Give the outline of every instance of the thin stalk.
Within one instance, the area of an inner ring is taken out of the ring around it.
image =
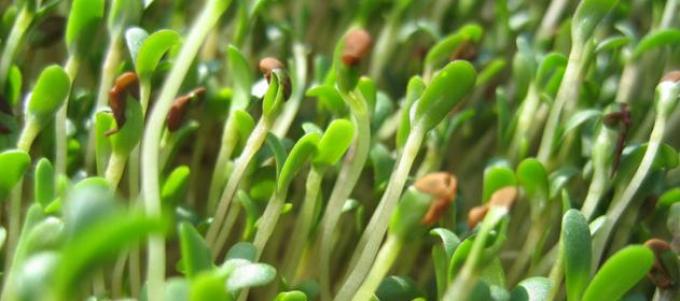
[[[480,275],[479,266],[481,261],[482,253],[487,238],[490,232],[500,219],[507,214],[507,209],[503,207],[492,206],[483,221],[477,237],[475,239],[470,252],[464,265],[461,270],[457,275],[452,284],[449,285],[444,296],[443,300],[467,300],[478,280]]]
[[[123,44],[122,37],[122,32],[112,33],[109,39],[109,45],[102,66],[94,112],[97,112],[104,107],[105,107],[108,99],[108,94],[113,82],[114,82],[118,67],[122,59],[123,52],[122,51]],[[85,157],[85,167],[89,169],[93,166],[95,158],[96,135],[96,131],[89,131],[89,133]]]
[[[643,183],[650,171],[655,158],[661,145],[665,129],[666,118],[661,114],[657,115],[655,124],[649,140],[649,143],[639,166],[629,183],[623,188],[623,192],[615,195],[611,205],[606,215],[606,219],[602,227],[595,236],[593,243],[593,268],[598,265],[607,243],[616,223],[618,222],[621,216],[631,203],[636,193]]]
[[[290,98],[285,104],[279,117],[275,122],[272,128],[272,133],[279,138],[285,137],[299,110],[300,105],[303,100],[306,89],[307,67],[308,69],[306,58],[307,50],[305,46],[300,43],[295,43],[293,46],[293,53],[295,76],[295,84]]]
[[[377,81],[381,78],[381,73],[387,61],[390,57],[393,49],[394,42],[397,40],[395,36],[397,24],[400,20],[401,12],[395,8],[390,14],[386,23],[382,29],[376,42],[371,59],[371,64],[369,70],[370,77]]]
[[[226,229],[226,231],[220,231],[215,244],[219,247],[213,251],[213,259],[215,259],[221,254],[233,227],[238,219],[239,214],[242,207],[236,202],[232,202],[229,209],[222,228]]]
[[[331,194],[321,223],[321,235],[319,240],[320,260],[319,267],[320,283],[322,300],[331,300],[331,295],[330,269],[333,246],[333,235],[335,231],[342,212],[342,208],[349,197],[353,189],[357,182],[368,157],[371,141],[369,114],[368,113],[365,106],[354,108],[352,116],[352,120],[357,130],[357,137],[345,158]]]
[[[221,142],[216,161],[212,174],[209,191],[207,206],[207,212],[213,212],[217,206],[220,197],[220,193],[224,187],[227,175],[226,170],[230,158],[236,146],[238,139],[237,125],[232,115],[230,114],[223,128]]]
[[[318,205],[317,202],[324,172],[322,168],[313,167],[310,171],[307,178],[305,196],[301,210],[295,220],[295,224],[290,241],[294,243],[289,245],[289,248],[283,262],[283,271],[282,275],[289,281],[295,281],[294,277],[304,248],[307,244],[314,217],[315,209]]]
[[[560,244],[557,258],[552,267],[549,274],[549,278],[552,284],[547,300],[555,300],[560,290],[561,285],[564,275],[564,254],[563,246]]]
[[[544,222],[536,222],[538,223],[533,223],[525,241],[510,270],[507,278],[510,283],[516,284],[524,274],[525,271],[530,260],[537,251],[537,247],[539,244],[546,228]]]
[[[407,139],[401,156],[391,177],[384,194],[370,221],[365,229],[354,253],[352,263],[350,265],[351,269],[343,285],[336,296],[336,300],[348,300],[355,291],[359,288],[370,268],[370,263],[374,260],[389,224],[389,220],[396,206],[411,169],[413,163],[417,155],[424,138],[425,132],[420,125],[414,125]]]
[[[268,203],[264,212],[260,219],[257,231],[254,238],[253,243],[257,250],[257,254],[256,259],[259,259],[263,251],[266,244],[274,231],[281,213],[288,190],[287,184],[286,187],[281,188],[276,191]]]
[[[568,116],[569,111],[568,108],[573,107],[578,100],[584,67],[585,55],[585,47],[574,44],[572,48],[569,57],[566,69],[556,97],[552,105],[544,130],[537,158],[546,166],[553,153],[554,142],[563,113]]]
[[[206,235],[206,241],[213,251],[221,248],[217,244],[217,238],[221,231],[228,231],[231,229],[223,229],[224,218],[226,218],[227,210],[232,202],[235,194],[246,170],[252,159],[256,153],[261,147],[265,140],[270,128],[271,121],[264,117],[259,120],[247,142],[241,154],[237,159],[232,173],[223,192],[212,222]]]
[[[395,235],[388,235],[387,239],[377,255],[375,263],[372,266],[368,276],[352,299],[354,301],[361,301],[370,300],[373,295],[380,284],[389,271],[400,252],[403,245],[403,241]]]
[[[128,158],[127,154],[121,154],[113,152],[110,157],[105,174],[105,178],[109,183],[109,184],[114,191],[118,186],[125,170],[126,163]]]
[[[149,117],[142,144],[142,178],[143,196],[146,213],[152,218],[160,218],[162,214],[159,186],[159,164],[158,159],[160,138],[164,127],[166,117],[171,107],[173,101],[203,41],[211,29],[217,22],[227,5],[218,0],[208,0],[190,31],[186,41],[179,53],[172,69],[167,77],[160,94]],[[163,301],[166,259],[165,258],[165,240],[163,236],[157,234],[149,237],[148,244],[147,277],[147,292],[149,301]]]
[[[565,10],[567,5],[569,4],[569,0],[552,0],[545,13],[542,20],[539,28],[536,33],[536,40],[538,43],[542,43],[548,40],[552,36],[554,35],[557,25],[559,22],[562,14]]]
[[[27,8],[27,4],[24,4],[22,8],[17,15],[16,18],[7,38],[4,42],[4,47],[0,59],[0,87],[4,88],[6,83],[9,70],[11,66],[15,54],[20,45],[23,38],[34,18],[34,14]]]
[[[532,83],[529,87],[528,92],[521,104],[520,111],[517,119],[517,123],[509,150],[510,152],[510,157],[516,162],[521,161],[527,154],[529,145],[532,140],[535,130],[532,130],[532,125],[536,120],[536,113],[540,105],[540,101],[539,92],[535,84]]]
[[[66,174],[67,164],[67,143],[68,139],[66,131],[67,117],[69,98],[69,96],[67,96],[62,105],[57,112],[55,118],[55,146],[56,150],[55,161],[55,171],[59,174],[63,175]],[[74,55],[70,55],[65,65],[65,69],[71,81],[71,87],[77,75],[80,63],[79,58]],[[66,95],[71,95],[70,92]]]

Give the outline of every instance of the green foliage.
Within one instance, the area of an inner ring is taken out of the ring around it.
[[[654,256],[651,250],[645,246],[629,246],[617,252],[608,260],[604,264],[595,275],[583,294],[582,300],[587,301],[600,300],[604,298],[620,299],[629,290],[642,279],[652,266],[654,260]]]

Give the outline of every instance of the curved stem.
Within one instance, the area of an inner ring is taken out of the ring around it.
[[[357,136],[355,141],[345,158],[331,194],[321,223],[321,234],[319,242],[320,256],[319,270],[321,291],[322,300],[331,300],[330,270],[331,257],[333,249],[333,236],[338,222],[342,213],[342,208],[348,198],[357,182],[368,157],[371,142],[370,125],[368,112],[364,109],[353,110],[352,120],[357,130]]]
[[[649,143],[639,166],[632,178],[623,189],[622,193],[617,193],[614,198],[606,215],[606,219],[602,227],[597,233],[593,241],[593,268],[599,264],[600,260],[610,236],[616,224],[624,212],[629,206],[648,174],[656,157],[662,141],[665,129],[666,118],[662,115],[657,115],[655,124],[649,140]]]
[[[113,190],[116,190],[124,173],[127,160],[128,157],[127,154],[120,154],[113,152],[110,157],[105,174],[105,177],[108,182]]]
[[[0,59],[0,89],[4,90],[10,67],[11,67],[14,56],[25,34],[34,18],[34,14],[27,9],[27,4],[24,4],[22,8],[17,15],[16,18],[7,38],[4,42],[4,47]]]
[[[572,46],[566,69],[556,97],[552,105],[544,130],[537,158],[545,165],[549,165],[548,162],[553,153],[553,149],[555,140],[558,129],[563,113],[567,111],[568,106],[568,102],[576,103],[580,92],[581,80],[581,74],[583,70],[584,53],[583,48],[576,45]]]
[[[216,162],[212,174],[208,195],[207,212],[214,212],[215,208],[218,204],[220,193],[224,187],[227,174],[226,171],[227,165],[238,140],[237,126],[235,120],[231,114],[230,114],[223,128],[221,142]]]
[[[279,118],[278,117],[272,128],[272,133],[280,138],[285,136],[294,120],[299,110],[300,105],[303,100],[306,86],[306,78],[307,66],[306,55],[307,51],[303,44],[296,43],[293,47],[295,78],[295,85],[293,88],[292,95],[283,108]]]
[[[55,171],[57,175],[65,175],[67,171],[67,151],[68,139],[66,131],[68,107],[69,103],[70,90],[66,98],[56,114],[55,119],[55,146],[56,150],[55,159]],[[66,72],[71,80],[71,87],[77,75],[80,63],[79,58],[73,55],[70,55],[65,65]]]
[[[112,33],[109,39],[109,45],[103,62],[95,106],[94,113],[106,106],[110,89],[115,79],[118,67],[122,58],[122,49],[123,45],[122,36],[122,32]],[[85,167],[90,169],[94,163],[95,157],[96,135],[96,131],[90,131],[89,134],[86,148],[85,161]]]
[[[389,223],[389,219],[396,206],[405,184],[414,161],[417,155],[423,140],[425,132],[420,126],[415,125],[408,137],[401,156],[391,177],[384,194],[369,223],[365,229],[354,253],[352,262],[350,265],[351,271],[348,275],[342,287],[336,296],[335,300],[348,300],[355,291],[356,291],[363,281],[383,239]]]
[[[260,218],[258,228],[254,238],[253,243],[257,250],[256,260],[260,258],[266,244],[274,231],[281,213],[287,193],[288,187],[286,186],[276,191],[269,202],[263,214]]]
[[[146,213],[153,218],[160,218],[162,213],[159,186],[159,166],[158,158],[161,134],[164,126],[166,117],[171,107],[173,101],[201,45],[208,33],[215,24],[228,5],[219,0],[209,0],[204,7],[192,28],[186,41],[183,45],[172,69],[166,79],[161,92],[149,117],[142,144],[142,178],[143,196]],[[164,294],[164,283],[166,262],[165,257],[165,240],[163,236],[155,234],[149,237],[148,244],[147,277],[147,292],[149,301],[162,301]]]
[[[389,271],[400,252],[403,245],[403,242],[396,235],[388,235],[388,237],[377,256],[375,262],[372,266],[370,271],[366,279],[353,297],[352,301],[363,301],[370,300],[373,295],[380,284]]]
[[[265,118],[261,118],[251,134],[245,147],[241,154],[235,162],[233,171],[223,192],[212,222],[206,235],[206,241],[213,251],[219,249],[216,239],[221,231],[229,231],[229,229],[223,229],[223,225],[225,217],[239,185],[248,166],[255,154],[261,147],[264,142],[269,131],[271,122]]]
[[[290,246],[283,262],[283,267],[282,274],[289,282],[293,283],[295,279],[295,275],[303,250],[307,243],[314,217],[315,210],[324,173],[322,168],[312,168],[307,177],[305,196],[301,210],[296,218],[294,229],[290,241],[293,242]]]

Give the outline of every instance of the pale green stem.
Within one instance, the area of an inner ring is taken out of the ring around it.
[[[395,35],[397,24],[400,20],[398,11],[393,11],[388,18],[387,22],[380,32],[379,37],[376,43],[375,48],[372,52],[371,63],[369,73],[371,78],[377,81],[381,78],[381,73],[385,65],[385,64],[392,54],[394,42],[396,41]]]
[[[227,240],[232,229],[238,219],[241,207],[237,202],[232,202],[229,209],[226,217],[224,221],[224,225],[223,227],[227,231],[220,231],[218,236],[216,242],[217,249],[213,250],[213,259],[216,259],[222,252],[225,246]]]
[[[164,126],[166,117],[171,107],[173,101],[206,36],[218,20],[227,4],[219,3],[223,0],[208,0],[192,28],[176,59],[172,69],[166,79],[160,94],[149,117],[142,144],[142,178],[143,196],[146,213],[153,218],[160,218],[162,214],[159,186],[159,165],[158,158],[161,136]],[[149,237],[148,243],[147,270],[147,295],[149,301],[162,301],[164,294],[164,284],[166,260],[165,253],[165,238],[161,235],[156,234]]]
[[[27,9],[27,4],[24,4],[22,8],[16,16],[16,18],[7,38],[4,42],[4,47],[0,59],[0,89],[4,89],[7,79],[9,70],[11,66],[15,54],[20,45],[23,38],[34,18],[34,14]]]
[[[223,229],[224,218],[226,217],[227,211],[231,203],[248,166],[256,153],[260,149],[264,142],[269,131],[271,121],[264,117],[259,120],[247,142],[241,154],[237,159],[232,173],[223,192],[212,222],[206,235],[206,241],[213,251],[219,248],[216,241],[221,231],[228,231],[231,229]]]
[[[564,275],[564,253],[563,246],[560,244],[557,258],[552,267],[550,271],[549,278],[551,281],[552,285],[549,292],[549,296],[547,300],[555,300],[560,290],[561,285]]]
[[[258,228],[254,238],[253,243],[257,250],[257,254],[256,259],[259,259],[268,241],[275,229],[282,211],[288,188],[288,185],[284,184],[286,186],[277,190],[269,201],[263,214],[260,218],[257,228]]]
[[[272,133],[279,138],[285,137],[299,110],[299,108],[304,98],[304,94],[306,90],[306,80],[307,64],[306,57],[307,51],[303,44],[297,43],[293,46],[294,63],[295,81],[296,81],[290,99],[285,104],[280,115],[277,119],[272,127]]]
[[[584,54],[583,47],[573,44],[569,57],[566,69],[556,97],[552,105],[544,130],[537,158],[545,165],[548,164],[554,150],[555,135],[557,134],[559,126],[563,113],[568,116],[568,112],[567,108],[573,107],[578,100],[582,78]]]
[[[648,145],[641,162],[638,168],[628,184],[626,185],[621,194],[616,194],[606,215],[606,219],[602,227],[597,233],[593,241],[593,267],[597,266],[605,249],[610,236],[620,217],[629,206],[633,199],[636,193],[643,183],[650,171],[655,158],[661,145],[665,129],[666,118],[662,115],[658,115],[650,137]]]
[[[607,190],[609,186],[609,176],[607,170],[602,170],[596,169],[589,187],[588,192],[582,206],[581,211],[588,222],[593,219],[595,211],[602,197]]]
[[[112,33],[109,39],[109,45],[103,62],[102,67],[94,110],[95,113],[106,106],[108,100],[109,92],[115,79],[118,68],[122,58],[122,51],[123,43],[120,31],[116,33]],[[94,163],[95,157],[96,135],[96,131],[93,130],[89,132],[86,148],[85,159],[86,168],[91,168]]]
[[[67,157],[68,139],[66,131],[68,106],[69,106],[70,90],[62,104],[62,105],[57,112],[55,118],[55,146],[56,150],[55,161],[55,171],[57,175],[65,175],[67,171]],[[80,63],[79,58],[74,55],[70,55],[65,65],[65,69],[71,81],[71,89],[77,75]]]
[[[545,223],[539,222],[533,222],[531,228],[521,250],[515,259],[514,263],[509,271],[507,279],[512,284],[516,284],[524,274],[526,267],[536,250],[545,230]]]
[[[564,11],[569,3],[569,0],[552,0],[546,11],[544,15],[539,28],[536,33],[536,42],[543,42],[547,40],[554,35],[556,31],[557,25],[560,21],[561,16]]]
[[[504,216],[507,214],[507,209],[503,207],[492,206],[483,221],[477,236],[475,239],[470,252],[463,267],[454,280],[448,287],[444,296],[443,300],[467,300],[478,280],[480,275],[479,267],[486,240],[490,232],[500,220]]]
[[[127,154],[120,154],[113,151],[110,157],[105,174],[106,181],[107,179],[112,189],[116,190],[118,186],[125,170],[125,166],[128,158]]]
[[[227,165],[238,140],[238,133],[236,121],[232,114],[230,114],[223,128],[221,142],[215,166],[212,173],[211,182],[209,188],[209,192],[207,206],[207,212],[214,212],[220,198],[220,193],[223,189],[225,184],[227,173]]]
[[[133,150],[128,161],[128,187],[130,194],[130,200],[133,202],[132,207],[136,207],[139,205],[140,181],[140,147],[138,144]],[[140,255],[140,251],[139,246],[136,244],[130,248],[129,262],[129,282],[131,295],[136,297],[139,296],[141,288],[141,278]]]
[[[389,224],[389,220],[396,206],[411,169],[413,163],[416,158],[424,137],[425,132],[422,127],[416,124],[411,130],[404,147],[403,152],[399,160],[378,206],[372,216],[370,221],[365,229],[354,253],[350,271],[343,285],[336,296],[335,300],[348,300],[351,296],[360,286],[370,268],[370,264],[374,259],[382,241]]]
[[[369,114],[365,108],[354,109],[352,116],[352,120],[357,130],[357,137],[345,158],[333,188],[323,217],[321,223],[321,229],[319,242],[320,258],[319,268],[320,282],[322,300],[331,300],[331,285],[330,280],[331,258],[333,250],[333,236],[338,222],[342,213],[342,208],[349,197],[359,178],[368,157],[371,141]]]
[[[314,218],[315,209],[318,205],[318,197],[324,174],[323,167],[313,167],[309,173],[307,178],[305,196],[301,209],[295,220],[295,224],[290,241],[294,242],[289,245],[288,251],[283,262],[283,275],[289,282],[293,283],[295,274],[297,270],[304,247],[306,246]]]
[[[529,144],[535,131],[531,129],[536,119],[536,113],[540,104],[540,99],[538,90],[535,84],[532,83],[524,100],[521,105],[520,111],[517,118],[517,123],[509,150],[511,152],[510,157],[517,162],[521,161],[526,155]]]
[[[377,256],[375,262],[372,266],[370,271],[365,280],[352,299],[354,301],[370,301],[378,287],[389,271],[400,252],[403,245],[402,240],[395,235],[388,235],[388,236],[385,242]]]

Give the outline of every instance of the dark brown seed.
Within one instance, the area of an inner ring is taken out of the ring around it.
[[[670,288],[673,284],[673,280],[668,271],[660,259],[663,253],[671,250],[670,245],[665,241],[657,238],[653,238],[646,241],[645,246],[649,248],[654,252],[655,256],[655,260],[651,269],[647,275],[651,282],[655,284],[658,287],[664,289]]]
[[[488,211],[488,206],[484,205],[474,207],[469,211],[468,216],[468,220],[467,222],[470,229],[474,228],[478,223],[482,221]]]
[[[116,78],[113,86],[109,92],[109,104],[117,124],[117,129],[107,132],[107,136],[116,132],[125,124],[126,119],[125,115],[127,96],[129,93],[138,99],[138,80],[137,75],[133,72],[125,72]]]
[[[372,39],[370,34],[366,30],[360,29],[354,29],[347,34],[345,39],[345,43],[341,58],[343,63],[346,65],[353,66],[357,65],[369,52],[372,46]]]
[[[167,122],[167,127],[170,132],[173,132],[179,129],[183,123],[189,106],[192,100],[201,98],[205,94],[206,90],[204,87],[198,87],[190,92],[175,99],[168,114],[166,122]]]
[[[270,81],[271,75],[272,72],[277,69],[284,69],[284,65],[277,59],[272,57],[266,57],[262,59],[261,59],[258,65],[261,72],[264,74],[267,81]]]
[[[662,78],[661,82],[668,81],[674,82],[676,83],[680,82],[680,71],[673,71],[668,73]]]
[[[438,221],[455,199],[455,197],[457,186],[457,180],[452,174],[444,172],[439,172],[426,175],[417,181],[414,185],[420,192],[426,193],[432,196],[433,200],[421,222],[421,223],[429,226]]]
[[[516,188],[512,186],[506,187],[496,191],[492,195],[489,202],[490,206],[500,206],[505,207],[510,210],[514,203],[517,197],[518,192]]]
[[[451,61],[456,60],[466,60],[473,61],[477,56],[477,52],[475,44],[468,40],[464,40],[461,44],[452,54],[450,58]]]

